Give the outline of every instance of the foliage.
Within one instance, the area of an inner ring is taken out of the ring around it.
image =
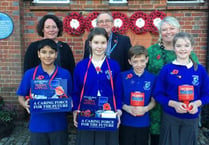
[[[209,130],[209,120],[208,122],[209,118],[209,105],[206,105],[202,107],[201,116],[201,120],[202,126],[208,128]]]
[[[0,96],[0,122],[5,124],[13,121],[16,116],[16,113],[14,107],[10,105],[6,105],[3,99],[4,98]]]

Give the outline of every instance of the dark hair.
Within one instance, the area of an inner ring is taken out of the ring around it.
[[[190,42],[192,46],[196,43],[195,42],[193,36],[191,34],[184,32],[180,32],[176,34],[173,39],[173,47],[175,47],[176,41],[180,38],[184,39],[187,38]]]
[[[173,48],[175,48],[175,45],[178,39],[183,38],[181,39],[185,39],[185,38],[189,40],[192,46],[196,43],[195,42],[193,36],[191,34],[184,32],[180,32],[176,34],[173,39]],[[193,59],[191,56],[191,54],[189,57],[191,60],[194,66],[194,69],[197,70],[198,69],[198,65],[197,64]]]
[[[37,27],[37,32],[39,36],[44,37],[43,28],[44,28],[44,24],[47,19],[52,19],[56,24],[59,30],[57,37],[62,36],[63,28],[63,24],[61,20],[59,20],[59,18],[54,15],[46,15],[42,17],[39,21]]]
[[[38,45],[37,50],[39,51],[46,46],[48,46],[52,48],[53,50],[57,51],[57,45],[55,41],[51,39],[43,39],[42,41],[41,39]]]
[[[94,27],[96,28],[91,29],[89,35],[88,36],[88,40],[87,38],[88,42],[92,41],[92,39],[93,39],[95,35],[101,35],[105,37],[108,42],[109,36],[108,38],[108,34],[104,28]],[[92,55],[92,49],[93,48],[89,47],[90,54]]]
[[[129,60],[130,59],[134,56],[139,55],[145,55],[147,58],[148,54],[147,50],[144,46],[140,45],[137,45],[132,47],[129,49],[128,56]]]

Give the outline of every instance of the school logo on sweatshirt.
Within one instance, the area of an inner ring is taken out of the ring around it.
[[[109,70],[106,70],[105,73],[108,80],[110,80],[110,72],[112,76],[112,71],[109,72]]]
[[[197,75],[192,75],[193,80],[192,83],[194,86],[200,85],[199,84],[199,76]]]
[[[150,90],[151,88],[150,89],[151,85],[151,83],[152,82],[148,81],[143,82],[145,83],[143,88],[145,89],[143,90]]]

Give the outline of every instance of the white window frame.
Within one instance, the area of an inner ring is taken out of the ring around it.
[[[50,4],[59,3],[70,3],[70,0],[65,0],[63,1],[59,0],[61,1],[57,0],[33,0],[33,3],[52,3]]]
[[[128,3],[127,0],[113,1],[115,0],[109,0],[109,3]]]
[[[196,0],[184,1],[178,0],[174,0],[172,1],[167,1],[167,3],[185,3],[183,4],[188,3],[204,3],[204,0]]]

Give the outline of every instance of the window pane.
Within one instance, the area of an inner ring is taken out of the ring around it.
[[[173,3],[201,3],[205,1],[203,0],[167,0],[168,3],[172,2]]]
[[[71,1],[69,0],[33,0],[34,3],[69,3]]]
[[[127,3],[127,0],[109,0],[110,3]]]
[[[170,1],[199,1],[197,0],[167,0]]]

